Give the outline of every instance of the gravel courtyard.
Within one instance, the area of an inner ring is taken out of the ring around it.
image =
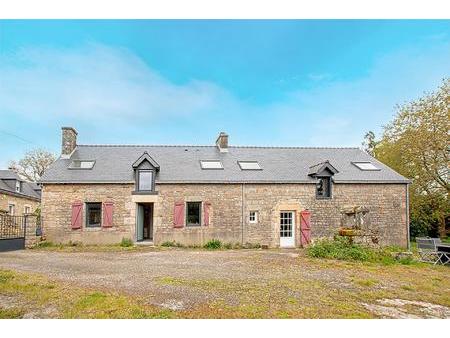
[[[450,318],[450,268],[420,264],[414,266],[367,264],[305,258],[303,250],[238,250],[216,251],[177,249],[162,250],[147,248],[138,251],[72,252],[63,252],[47,250],[31,250],[0,253],[0,269],[43,275],[50,280],[65,285],[74,285],[78,287],[105,292],[119,293],[136,299],[145,304],[168,310],[183,318],[278,318],[282,317],[313,318]],[[0,308],[2,299],[0,290]]]

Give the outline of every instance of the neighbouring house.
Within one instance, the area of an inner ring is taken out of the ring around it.
[[[366,225],[377,234],[380,244],[406,246],[408,238],[408,180],[358,148],[276,147],[230,146],[228,134],[220,133],[214,146],[128,145],[78,145],[76,129],[65,126],[62,130],[62,152],[60,158],[47,170],[42,179],[42,213],[45,220],[45,233],[48,239],[55,242],[80,241],[87,244],[117,243],[123,238],[160,244],[167,241],[174,241],[187,245],[202,244],[211,239],[218,239],[225,243],[256,243],[273,247],[298,247],[311,239],[336,235],[341,223],[342,209],[363,207]]]
[[[13,216],[20,216],[34,213],[40,204],[41,188],[35,183],[26,181],[20,178],[18,174],[12,170],[0,170],[0,214],[7,214]]]

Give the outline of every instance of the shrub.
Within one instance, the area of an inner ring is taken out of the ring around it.
[[[216,239],[213,239],[209,241],[204,245],[204,248],[212,250],[220,249],[222,247],[222,243],[221,241]]]
[[[252,243],[246,242],[243,246],[244,249],[257,249],[261,248],[261,245],[258,243]]]
[[[133,241],[129,238],[122,238],[120,245],[122,247],[132,247],[133,245]]]
[[[337,236],[333,240],[328,239],[320,240],[308,247],[307,252],[308,256],[316,258],[322,258],[343,260],[352,261],[357,261],[376,262],[388,265],[389,264],[393,264],[397,262],[401,264],[410,264],[415,261],[410,257],[397,260],[394,258],[393,253],[398,248],[388,248],[378,249],[363,245],[352,243],[347,237]]]
[[[37,243],[35,247],[40,248],[53,247],[57,246],[52,242],[48,241],[42,241],[38,243]]]
[[[185,247],[182,244],[175,241],[166,241],[162,243],[161,246],[166,247]]]
[[[78,247],[83,246],[83,243],[80,241],[73,241],[69,240],[69,243],[68,241],[67,246],[74,247]]]
[[[232,249],[233,248],[233,244],[231,243],[226,243],[222,246],[226,249]]]

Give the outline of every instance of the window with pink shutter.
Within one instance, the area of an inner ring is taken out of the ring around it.
[[[182,228],[184,225],[184,202],[176,202],[174,206],[174,227],[177,228]]]
[[[204,205],[204,224],[205,226],[209,226],[210,224],[210,211],[211,203],[207,202],[205,202]]]
[[[72,205],[71,225],[71,228],[74,229],[80,229],[82,225],[82,211],[83,203],[81,202],[74,202]]]
[[[103,218],[102,227],[106,228],[111,227],[112,227],[113,223],[113,202],[104,202],[103,205]]]

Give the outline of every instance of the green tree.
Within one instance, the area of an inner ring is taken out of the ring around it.
[[[373,131],[370,131],[365,134],[363,143],[362,144],[364,151],[371,155],[371,156],[375,156],[375,149],[378,144],[378,142],[374,139],[376,139],[375,135]]]
[[[415,226],[415,230],[436,227],[440,237],[446,236],[446,224],[450,211],[449,199],[450,183],[450,148],[449,144],[450,116],[450,78],[446,78],[435,92],[427,94],[417,100],[397,106],[397,113],[392,122],[385,126],[382,138],[376,146],[375,156],[401,174],[411,179],[412,183],[410,187],[411,224]]]
[[[24,157],[17,162],[12,160],[9,165],[10,168],[15,171],[21,176],[26,179],[30,181],[36,182],[42,176],[44,172],[55,160],[55,155],[43,149],[36,149],[30,151],[26,153]]]

